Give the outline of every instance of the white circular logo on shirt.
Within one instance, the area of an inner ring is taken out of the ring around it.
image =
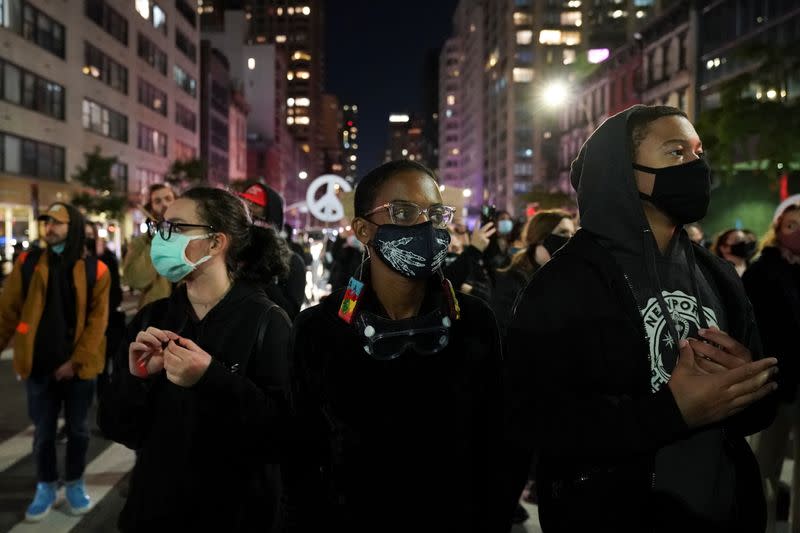
[[[663,357],[665,352],[675,352],[679,349],[675,344],[656,298],[649,299],[642,313],[646,333],[649,340],[649,347],[651,366],[651,387],[653,391],[657,391],[670,380],[671,372],[665,369]],[[696,298],[681,291],[668,292],[663,290],[662,294],[681,340],[688,338],[690,335],[695,336],[699,326]],[[704,314],[709,327],[719,327],[714,310],[704,306]]]

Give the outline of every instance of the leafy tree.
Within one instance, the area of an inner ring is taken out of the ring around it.
[[[78,167],[71,178],[85,186],[83,191],[74,195],[71,202],[75,205],[84,208],[87,212],[97,214],[105,213],[109,218],[116,219],[121,218],[127,203],[127,191],[121,189],[121,184],[115,182],[111,174],[112,168],[117,163],[117,157],[104,157],[99,147],[95,147],[93,152],[84,154],[85,161],[83,167]]]
[[[195,186],[203,184],[206,180],[205,165],[202,160],[196,158],[185,160],[177,160],[172,163],[165,177],[165,181],[177,190],[182,191]]]

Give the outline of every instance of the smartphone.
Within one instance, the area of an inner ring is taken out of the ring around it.
[[[481,214],[480,221],[481,227],[485,226],[488,222],[496,222],[497,212],[496,206],[492,205],[483,205],[481,208]]]

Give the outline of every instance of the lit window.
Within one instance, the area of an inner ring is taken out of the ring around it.
[[[640,10],[636,12],[636,18],[639,19],[643,18],[646,15],[644,11]]]
[[[532,43],[533,34],[532,30],[521,30],[516,32],[516,40],[517,44],[526,45]]]
[[[349,105],[346,105],[343,107],[344,111],[349,111]]]
[[[276,35],[275,40],[276,43],[284,43],[288,40],[287,39],[286,35]]]
[[[447,98],[447,104],[451,106],[454,105],[455,105],[455,95],[448,95]]]
[[[524,25],[528,25],[532,23],[532,19],[531,15],[526,13],[520,12],[515,12],[513,15],[514,24],[518,26]]]
[[[306,52],[299,51],[295,51],[292,57],[293,60],[297,60],[310,61],[311,59],[311,55]]]
[[[254,70],[255,68],[255,59],[251,57],[251,58],[248,59],[248,69],[250,70]]]
[[[288,71],[287,74],[287,80],[291,81],[292,80],[294,79],[294,72],[290,71]]]
[[[307,16],[310,15],[311,11],[310,7],[306,6],[302,8],[302,13]]]
[[[454,155],[459,155],[460,152],[458,148],[454,148],[451,150],[451,154]]]
[[[293,7],[288,7],[287,10],[288,15],[294,15],[295,11]]]
[[[451,109],[447,109],[445,113],[445,114],[447,118],[451,118],[453,115],[453,111]]]
[[[513,80],[516,82],[523,82],[525,83],[533,81],[534,73],[533,68],[513,68]]]
[[[310,145],[308,144],[303,144],[302,147],[303,152],[305,153],[309,153],[310,151]]]
[[[288,98],[287,101],[287,106],[291,107],[295,105],[295,99],[293,98]]]
[[[357,160],[357,156],[355,155],[351,155],[350,157],[350,161],[354,161],[353,162]]]
[[[358,109],[357,105],[353,105],[352,108],[353,112],[357,112],[358,110]]]
[[[353,149],[358,149],[358,145],[357,143],[352,145]]]
[[[576,60],[576,51],[572,49],[564,49],[563,52],[563,61],[562,61],[564,65],[568,65],[573,64]]]
[[[310,106],[310,99],[308,98],[298,98],[294,101],[297,106],[306,107]]]
[[[306,125],[310,124],[310,118],[306,116],[302,116],[304,117],[297,117],[296,120],[296,124]]]
[[[295,76],[299,79],[303,79],[306,80],[310,78],[310,73],[307,71],[297,71]]]
[[[560,16],[561,26],[581,26],[582,22],[582,17],[580,11],[570,11],[568,12],[562,12]]]
[[[296,122],[295,121],[294,117],[287,117],[286,121],[287,123],[287,125],[292,125]]]
[[[561,45],[574,46],[580,44],[580,32],[576,31],[566,31],[546,29],[540,31],[539,37],[539,41],[541,44],[552,45]]]
[[[567,5],[571,8],[577,8],[581,6],[581,1],[579,0],[570,0]]]
[[[401,153],[403,156],[407,156],[408,155],[408,151],[407,149],[403,149]]]
[[[611,11],[610,16],[615,19],[616,19],[627,16],[627,12],[626,12],[622,10],[616,10],[612,12]]]
[[[277,10],[277,14],[278,16],[282,16],[284,11],[282,7],[278,7]]]
[[[589,49],[587,56],[589,63],[595,64],[600,63],[604,61],[610,57],[610,50],[606,48],[602,49]]]
[[[136,0],[135,4],[135,8],[138,13],[145,19],[149,19],[150,15],[150,0]]]

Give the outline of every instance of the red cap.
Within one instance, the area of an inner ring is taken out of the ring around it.
[[[257,185],[254,184],[247,189],[242,193],[238,193],[240,197],[249,201],[261,207],[265,207],[267,204],[267,194],[263,186]]]

